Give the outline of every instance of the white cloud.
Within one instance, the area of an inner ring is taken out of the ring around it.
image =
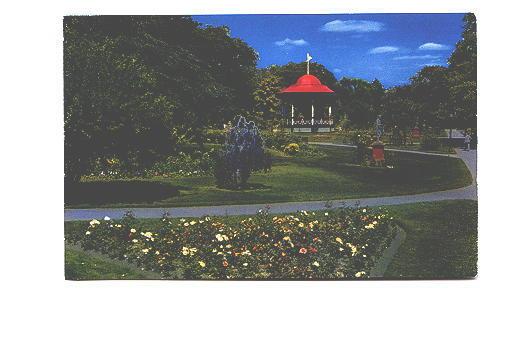
[[[404,55],[406,56],[402,56],[394,57],[393,60],[406,60],[423,59],[436,59],[440,57],[441,56],[427,55]]]
[[[382,47],[377,47],[370,50],[369,53],[372,54],[379,54],[384,53],[395,52],[399,50],[399,48],[398,47],[390,46],[380,46]]]
[[[275,44],[278,46],[303,46],[308,45],[308,42],[303,39],[298,39],[294,40],[287,38],[285,39],[280,41],[276,41]]]
[[[430,42],[426,43],[425,43],[420,46],[419,47],[420,50],[445,50],[450,49],[450,47],[446,45]]]
[[[384,24],[380,22],[363,20],[348,20],[344,21],[340,20],[335,20],[325,24],[321,27],[321,31],[332,32],[378,32],[383,30]]]

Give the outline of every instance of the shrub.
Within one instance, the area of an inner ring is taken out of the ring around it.
[[[228,134],[223,150],[216,156],[214,174],[217,186],[231,188],[245,187],[248,179],[252,172],[266,169],[266,162],[268,153],[264,149],[264,142],[254,122],[246,122],[245,117],[240,117],[236,126],[232,127]]]
[[[276,132],[268,132],[264,133],[264,141],[266,147],[271,148],[282,151],[284,150],[286,146],[292,143],[295,143],[301,146],[306,143],[304,137],[290,133],[282,131]]]
[[[209,129],[205,131],[205,140],[207,143],[211,143],[224,144],[227,136],[227,132],[224,130],[213,129]]]
[[[291,143],[284,147],[284,152],[288,154],[293,155],[298,153],[300,149],[299,145],[296,143]]]
[[[442,147],[441,141],[434,135],[431,133],[426,133],[422,136],[420,144],[422,149],[427,150],[431,150],[433,151],[440,150]]]
[[[395,226],[391,217],[383,210],[343,208],[314,213],[303,211],[290,215],[269,215],[267,210],[261,211],[256,215],[242,220],[227,220],[217,217],[206,217],[190,219],[172,219],[165,215],[157,229],[144,228],[132,215],[126,215],[121,221],[114,221],[107,218],[101,221],[93,220],[86,224],[84,232],[65,236],[68,243],[76,243],[86,250],[94,250],[122,260],[129,261],[149,270],[159,272],[167,278],[216,279],[279,279],[340,278],[344,279],[367,278],[370,270],[395,235]]]
[[[181,152],[175,155],[162,158],[153,163],[150,167],[139,170],[134,170],[123,166],[118,159],[114,158],[105,160],[98,159],[95,164],[90,175],[86,176],[87,179],[104,179],[108,180],[115,179],[141,177],[156,177],[154,176],[173,177],[206,176],[212,173],[214,165],[214,157],[216,154],[214,148],[206,152],[196,151],[190,153]]]
[[[372,136],[369,131],[361,130],[353,130],[348,136],[349,143],[356,146],[356,163],[361,164],[365,163],[369,156],[370,152],[369,146],[371,146],[374,141]]]

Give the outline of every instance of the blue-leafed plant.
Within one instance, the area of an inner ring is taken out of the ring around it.
[[[230,129],[226,138],[222,151],[217,155],[214,173],[218,187],[234,188],[245,187],[248,179],[253,171],[268,170],[271,161],[264,147],[264,142],[257,127],[253,121],[247,122],[244,117],[239,116],[237,124]]]

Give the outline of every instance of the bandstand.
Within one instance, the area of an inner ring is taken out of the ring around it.
[[[308,63],[311,57],[307,56],[307,74],[298,78],[296,82],[288,87],[283,89],[279,92],[279,96],[282,101],[282,112],[285,128],[293,132],[330,132],[333,127],[332,108],[335,98],[335,92],[327,86],[322,84],[318,78],[313,75],[309,74],[309,67]]]

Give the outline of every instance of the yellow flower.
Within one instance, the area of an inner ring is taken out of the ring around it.
[[[146,254],[149,252],[149,249],[145,248],[146,249],[142,249],[141,251]]]
[[[301,222],[297,225],[302,228],[303,226],[304,228],[304,224]]]
[[[366,274],[366,272],[362,271],[355,273],[355,277],[358,278],[359,278]]]
[[[155,254],[158,255],[161,253],[158,251],[156,251]]]
[[[137,239],[133,239],[132,241],[133,243],[137,243],[139,241]]]
[[[341,238],[338,237],[334,240],[337,242],[341,244],[343,244],[343,242]]]
[[[98,220],[94,219],[90,221],[90,225],[92,226],[100,224],[100,222]]]
[[[198,262],[201,267],[205,267],[206,265],[204,261],[200,261]]]
[[[194,225],[198,222],[195,221],[192,221],[191,220],[190,225]]]
[[[316,260],[313,264],[314,266],[319,267],[320,265]]]
[[[146,237],[151,238],[153,236],[152,232],[147,232],[143,233],[143,232],[140,234]]]

